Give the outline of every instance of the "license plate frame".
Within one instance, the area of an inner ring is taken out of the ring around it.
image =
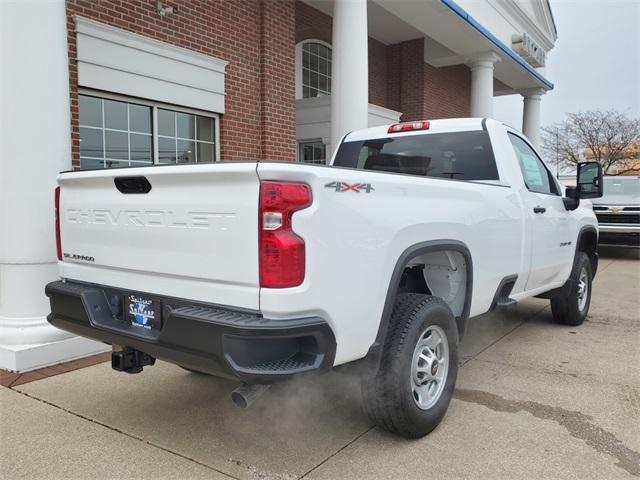
[[[123,301],[123,309],[125,320],[129,322],[132,326],[149,330],[160,330],[162,326],[161,303],[160,299],[137,294],[125,294]]]

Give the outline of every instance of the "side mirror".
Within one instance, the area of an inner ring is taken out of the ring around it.
[[[578,164],[577,175],[577,186],[575,194],[577,198],[582,198],[586,199],[593,198],[599,198],[603,196],[603,175],[601,163],[596,162],[584,162]]]
[[[562,199],[565,207],[567,211],[572,211],[578,208],[580,201],[578,195],[578,188],[571,186],[567,186],[565,192],[566,196]]]

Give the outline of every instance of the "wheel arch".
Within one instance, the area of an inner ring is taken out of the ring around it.
[[[574,264],[575,262],[575,256],[581,251],[587,254],[591,263],[592,271],[592,275],[595,277],[598,265],[598,255],[597,251],[598,239],[598,232],[595,226],[591,225],[587,225],[582,227],[579,232],[576,243],[576,248],[574,258]]]
[[[366,358],[371,362],[370,366],[377,369],[387,333],[393,308],[399,289],[403,273],[411,260],[422,255],[442,251],[453,251],[462,255],[465,261],[466,273],[465,296],[461,314],[455,318],[460,339],[464,335],[466,328],[467,320],[470,312],[473,289],[473,265],[472,258],[469,248],[461,241],[450,239],[425,241],[413,245],[404,250],[396,262],[390,280],[375,342],[370,348]]]
[[[595,226],[591,225],[587,225],[580,228],[575,244],[575,250],[571,268],[572,270],[579,252],[583,252],[587,254],[592,268],[592,276],[595,277],[598,265],[598,255],[597,251],[598,239],[598,232]],[[566,282],[562,286],[535,296],[539,298],[551,299],[556,296],[566,296],[571,286],[572,278],[568,278]]]

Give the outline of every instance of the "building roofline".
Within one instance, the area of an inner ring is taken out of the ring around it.
[[[553,29],[554,29],[554,33],[557,39],[557,25],[554,17],[553,10],[550,3],[550,0],[546,0],[546,2],[549,12]]]
[[[537,71],[521,57],[489,31],[476,20],[465,10],[452,0],[440,0],[443,4],[455,13],[477,31],[492,43],[500,50],[521,66],[545,85],[551,91],[554,87],[553,83],[548,80],[541,74]]]

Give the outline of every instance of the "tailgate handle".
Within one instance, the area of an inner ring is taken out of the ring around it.
[[[114,178],[114,182],[116,187],[121,193],[126,194],[145,194],[149,192],[152,187],[150,183],[145,176],[130,176],[128,177],[118,177]]]

